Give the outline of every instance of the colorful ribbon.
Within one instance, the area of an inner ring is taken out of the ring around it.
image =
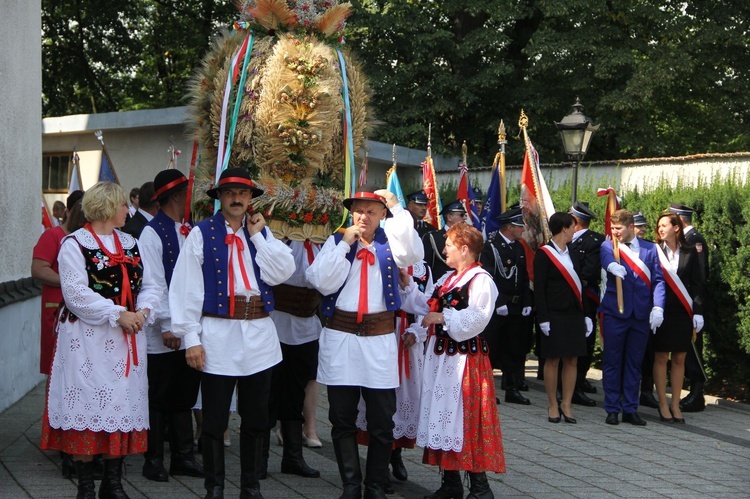
[[[374,265],[375,260],[375,256],[372,252],[365,248],[358,250],[356,257],[358,260],[362,260],[362,264],[360,274],[360,289],[357,316],[357,323],[361,323],[363,320],[363,315],[368,313],[368,265]]]

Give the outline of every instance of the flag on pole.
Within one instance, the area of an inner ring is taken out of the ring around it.
[[[79,165],[80,159],[77,153],[77,149],[74,149],[71,161],[72,167],[70,171],[69,182],[68,195],[72,194],[75,190],[83,190],[82,187],[80,169]]]
[[[482,211],[481,222],[481,230],[486,240],[490,238],[500,227],[496,219],[500,215],[502,210],[501,205],[501,187],[499,163],[499,158],[500,154],[498,153],[495,159],[492,170],[492,175],[486,196]]]
[[[45,230],[49,229],[55,226],[53,222],[47,206],[43,198],[41,201],[42,219],[42,224]]]
[[[105,181],[114,183],[119,185],[120,183],[112,162],[107,148],[104,142],[102,131],[98,129],[95,134],[102,146],[101,166],[98,181],[101,182]]]
[[[607,205],[605,215],[605,234],[606,238],[611,240],[612,235],[610,218],[612,213],[620,208],[620,198],[616,194],[615,190],[610,186],[607,188],[598,188],[597,194],[599,197],[604,196],[608,196]]]
[[[386,185],[386,189],[394,194],[398,200],[401,205],[405,208],[406,204],[405,197],[402,190],[395,166],[390,168],[386,174],[387,176]]]
[[[467,224],[479,227],[481,223],[478,212],[475,205],[475,194],[470,182],[467,165],[463,161],[459,163],[458,168],[460,173],[459,184],[457,194],[457,200],[460,200],[469,217],[467,219]]]
[[[546,243],[551,237],[548,225],[549,218],[555,211],[549,192],[539,167],[539,157],[528,136],[525,125],[522,127],[526,147],[521,180],[521,207],[526,227],[523,237],[534,252],[538,247]],[[526,116],[522,112],[522,118]]]
[[[431,157],[429,155],[421,165],[423,172],[423,189],[428,199],[427,208],[427,213],[424,220],[428,223],[439,229],[443,228],[442,218],[439,214],[441,205],[434,167]]]

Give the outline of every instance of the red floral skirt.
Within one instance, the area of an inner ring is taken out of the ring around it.
[[[136,430],[129,432],[118,431],[111,433],[103,431],[79,430],[66,430],[52,428],[49,423],[47,400],[49,389],[49,376],[48,376],[42,427],[41,443],[40,448],[44,450],[57,450],[73,455],[88,455],[105,454],[113,456],[122,456],[130,454],[144,453],[147,449],[147,440],[148,430]]]
[[[448,451],[425,448],[423,456],[423,463],[437,466],[445,470],[464,470],[474,473],[489,471],[500,473],[506,472],[499,417],[496,404],[493,373],[488,355],[480,354],[478,355],[468,355],[462,382],[463,412],[464,416],[463,431],[463,444],[461,452]]]

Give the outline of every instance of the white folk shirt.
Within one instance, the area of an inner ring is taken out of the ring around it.
[[[317,340],[319,338],[322,327],[320,320],[316,315],[307,318],[299,317],[283,312],[275,310],[270,314],[275,324],[279,340],[286,345],[299,345]],[[289,241],[288,245],[292,251],[295,264],[294,273],[284,284],[297,287],[312,288],[304,273],[309,267],[307,250],[304,246],[304,242],[298,241]],[[312,243],[313,259],[320,251],[320,245]]]
[[[142,259],[150,267],[153,278],[160,290],[160,309],[156,321],[152,324],[144,327],[148,342],[148,354],[159,354],[168,353],[174,351],[163,344],[163,333],[172,331],[169,303],[169,290],[163,264],[163,247],[161,239],[153,228],[147,225],[143,230],[138,240]],[[186,238],[180,231],[182,224],[175,221],[175,228],[179,245],[181,249]],[[180,350],[185,350],[185,343],[181,342]]]
[[[463,410],[462,387],[467,358],[467,354],[437,355],[434,351],[436,336],[429,336],[424,363],[424,372],[420,406],[420,415],[417,433],[417,445],[431,449],[460,452],[463,446]],[[444,309],[444,331],[454,340],[460,342],[470,339],[482,333],[494,313],[494,306],[498,291],[491,276],[479,266],[467,271],[451,288],[462,286],[472,280],[468,293],[468,307],[462,310]],[[403,309],[416,314],[425,314],[429,312],[427,301],[434,290],[428,289],[424,294],[418,291],[416,285],[412,283],[408,288],[402,291]],[[454,276],[452,271],[437,281],[436,286],[442,285],[448,278]]]
[[[320,338],[317,381],[327,385],[361,386],[378,389],[396,388],[399,384],[397,341],[393,334],[365,337],[323,327]],[[331,235],[306,273],[309,282],[325,296],[341,290],[334,307],[347,312],[356,312],[358,308],[360,279],[362,260],[356,259],[350,264],[346,256],[351,248],[343,239],[337,245]],[[389,242],[395,265],[402,269],[423,259],[424,250],[410,214],[399,205],[389,209],[394,217],[386,219],[384,230]],[[383,295],[381,271],[376,254],[375,264],[368,267],[368,314],[386,311]],[[355,251],[366,247],[360,240]],[[369,251],[375,252],[374,247],[368,247]]]
[[[218,375],[235,376],[248,376],[269,368],[279,363],[282,357],[275,326],[270,317],[251,320],[237,320],[202,316],[204,295],[203,266],[204,253],[202,232],[197,226],[191,231],[182,248],[174,270],[169,293],[170,308],[172,315],[172,331],[175,336],[181,338],[186,348],[201,345],[205,348],[204,372]],[[282,283],[290,277],[294,270],[294,261],[289,247],[273,237],[269,229],[265,238],[260,231],[246,240],[244,230],[240,229],[234,234],[242,239],[244,246],[242,257],[251,289],[245,289],[235,244],[227,248],[233,252],[234,290],[235,295],[248,297],[260,294],[255,275],[255,264],[259,267],[262,280],[270,286]],[[255,262],[251,257],[248,244],[253,244],[257,252]],[[227,223],[227,234],[235,233]]]

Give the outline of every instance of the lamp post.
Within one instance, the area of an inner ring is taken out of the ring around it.
[[[594,125],[590,118],[583,114],[583,107],[578,96],[570,114],[566,115],[560,122],[555,122],[555,126],[559,130],[565,152],[574,165],[572,185],[572,203],[575,203],[577,199],[577,191],[578,169],[581,162],[586,154],[592,137],[598,130],[601,125]]]

